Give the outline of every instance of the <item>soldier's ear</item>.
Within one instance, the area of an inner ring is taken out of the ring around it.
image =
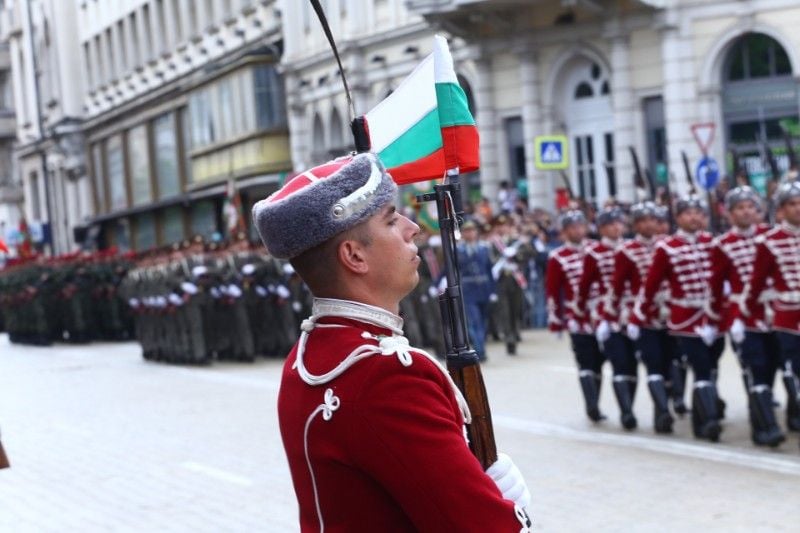
[[[359,240],[351,239],[343,239],[337,246],[337,259],[342,268],[346,271],[357,275],[361,275],[365,274],[369,271],[369,267],[364,245]]]

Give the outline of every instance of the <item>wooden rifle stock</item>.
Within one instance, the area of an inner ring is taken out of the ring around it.
[[[447,287],[439,298],[448,371],[467,402],[473,420],[466,426],[470,449],[485,470],[497,461],[497,451],[488,399],[477,354],[468,344],[467,324],[460,284],[460,276],[457,259],[455,231],[461,211],[460,198],[461,194],[457,174],[450,176],[450,183],[434,186],[434,192],[418,196],[417,201],[435,201],[437,205]]]

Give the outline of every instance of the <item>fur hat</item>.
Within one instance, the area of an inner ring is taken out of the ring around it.
[[[270,254],[278,259],[291,259],[364,221],[377,212],[381,207],[394,200],[397,187],[377,156],[371,152],[339,158],[301,173],[290,180],[280,189],[267,198],[256,203],[253,208],[253,220],[260,236]]]
[[[675,205],[675,214],[679,215],[686,210],[694,208],[703,211],[707,211],[707,204],[701,197],[693,194],[688,195],[688,196],[678,199]]]
[[[658,218],[659,207],[653,201],[645,201],[632,205],[630,211],[631,217],[634,223],[647,217],[651,217]]]
[[[615,222],[624,221],[624,214],[621,209],[615,207],[611,207],[602,210],[596,217],[597,226],[599,227]]]
[[[732,209],[739,203],[743,201],[752,201],[759,209],[761,205],[760,198],[757,192],[751,186],[740,186],[729,190],[725,196],[725,205],[728,210]]]
[[[779,207],[781,206],[793,198],[800,197],[800,182],[796,181],[791,182],[787,182],[780,185],[775,193],[775,201]]]
[[[583,212],[579,210],[571,210],[563,213],[559,218],[558,224],[560,229],[564,229],[569,226],[576,223],[587,224],[587,219]]]

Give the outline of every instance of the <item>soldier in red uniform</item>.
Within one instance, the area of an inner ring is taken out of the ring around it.
[[[597,224],[601,239],[586,246],[583,262],[583,267],[574,304],[574,310],[578,316],[589,321],[595,333],[598,345],[606,358],[611,362],[613,370],[613,386],[620,410],[621,425],[628,430],[637,428],[637,421],[633,411],[633,402],[637,385],[637,364],[634,344],[627,336],[617,331],[612,331],[612,324],[604,318],[606,302],[605,298],[611,290],[614,273],[614,260],[616,251],[622,243],[622,236],[625,231],[622,210],[611,208],[598,213]]]
[[[708,299],[708,282],[710,274],[710,252],[712,236],[703,230],[705,215],[705,204],[699,197],[691,196],[679,200],[676,204],[676,222],[679,228],[674,235],[659,242],[656,246],[652,264],[639,297],[639,313],[635,314],[634,325],[641,327],[657,316],[658,310],[655,299],[665,279],[669,284],[670,295],[668,301],[670,316],[667,326],[670,334],[677,339],[680,352],[686,354],[694,374],[694,386],[692,412],[693,431],[696,437],[717,441],[721,432],[719,401],[712,374],[715,363],[712,347],[717,341],[717,330],[709,323],[705,310]]]
[[[254,222],[271,256],[288,259],[315,295],[312,316],[303,322],[301,337],[287,357],[278,398],[279,424],[299,505],[301,531],[441,532],[446,531],[529,531],[530,523],[524,510],[531,496],[517,467],[504,455],[485,473],[467,445],[464,424],[471,420],[466,402],[437,359],[409,345],[403,334],[398,302],[418,283],[417,267],[420,261],[414,241],[418,226],[395,211],[396,187],[375,154],[366,153],[337,159],[296,176],[274,194],[253,206]]]
[[[641,289],[651,264],[658,230],[658,206],[651,201],[632,205],[630,213],[635,237],[625,241],[617,250],[614,256],[614,271],[611,286],[608,290],[603,308],[605,321],[609,324],[613,335],[624,336],[634,342],[648,373],[648,385],[654,404],[654,428],[657,433],[671,433],[674,420],[669,411],[667,385],[670,373],[671,359],[668,336],[659,317],[644,321],[644,327],[640,328],[632,323],[631,319],[634,312],[635,296]]]
[[[729,190],[724,201],[733,227],[729,231],[715,239],[711,253],[712,261],[711,289],[708,313],[711,319],[715,321],[720,331],[728,331],[741,363],[746,391],[748,395],[752,439],[755,444],[773,446],[780,444],[785,438],[776,421],[772,403],[772,384],[779,361],[777,346],[765,315],[765,306],[760,302],[748,317],[735,318],[736,303],[742,299],[745,284],[749,279],[753,269],[757,237],[770,230],[765,224],[758,224],[760,216],[760,199],[756,191],[746,185]],[[725,296],[725,283],[731,292]]]
[[[747,327],[748,323],[756,323],[763,309],[761,299],[771,279],[773,293],[768,301],[773,315],[773,328],[778,344],[783,370],[783,377],[787,392],[787,425],[790,430],[800,431],[800,397],[797,373],[800,368],[800,182],[788,182],[781,185],[776,193],[776,203],[782,223],[757,238],[753,270],[743,291],[736,317]]]
[[[600,350],[587,315],[579,316],[574,305],[583,268],[584,252],[587,245],[586,237],[588,228],[586,218],[581,211],[574,210],[565,213],[560,217],[559,223],[565,243],[551,252],[546,269],[545,292],[547,304],[549,330],[560,334],[566,330],[570,335],[571,344],[579,369],[579,379],[585,402],[587,415],[594,423],[605,419],[598,406],[604,358]]]

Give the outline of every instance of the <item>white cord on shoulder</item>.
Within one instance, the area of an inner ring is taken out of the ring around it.
[[[360,360],[376,355],[396,355],[401,364],[406,367],[413,363],[412,352],[421,355],[431,361],[442,373],[447,379],[453,391],[465,424],[469,424],[471,420],[471,414],[467,403],[463,395],[444,366],[434,357],[426,351],[411,347],[407,339],[402,335],[382,336],[376,336],[366,332],[362,332],[362,338],[378,341],[378,345],[366,344],[357,347],[334,368],[322,375],[311,374],[306,368],[304,362],[305,349],[310,332],[317,327],[345,327],[340,325],[330,324],[317,324],[317,320],[323,316],[313,315],[301,324],[302,331],[298,345],[296,359],[293,368],[297,370],[300,377],[307,385],[316,386],[328,383],[341,375]]]

